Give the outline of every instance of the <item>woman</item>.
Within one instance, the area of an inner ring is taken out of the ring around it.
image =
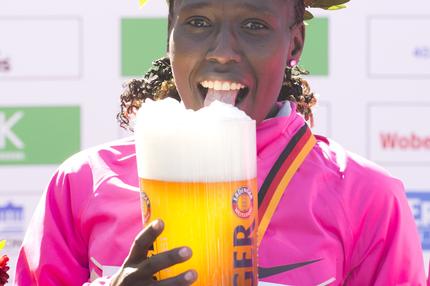
[[[232,104],[243,110],[257,122],[258,182],[261,189],[277,159],[304,126],[304,119],[295,110],[303,112],[306,118],[311,118],[310,107],[315,101],[304,81],[296,77],[297,69],[293,68],[299,60],[303,49],[305,4],[299,0],[169,0],[169,58],[157,62],[145,79],[132,81],[122,97],[121,122],[126,125],[145,98],[171,96],[183,100],[187,108],[198,109],[217,99]],[[421,250],[416,228],[404,195],[402,184],[375,165],[343,150],[340,146],[322,137],[317,137],[317,141],[284,192],[260,245],[259,252],[260,280],[271,285],[399,285],[425,285]],[[54,176],[33,218],[20,254],[17,270],[16,285],[81,285],[89,280],[91,285],[189,285],[199,278],[194,269],[164,281],[156,281],[151,277],[159,270],[191,258],[192,250],[186,246],[147,258],[147,254],[155,238],[163,230],[163,222],[157,220],[141,231],[141,217],[133,138],[94,148],[77,154],[65,162]],[[322,8],[337,2],[323,1]]]

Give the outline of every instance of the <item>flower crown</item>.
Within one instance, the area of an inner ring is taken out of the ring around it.
[[[326,10],[336,10],[346,8],[345,2],[346,3],[350,1],[348,0],[303,0],[306,9],[311,8],[320,8]],[[304,15],[304,20],[309,20],[313,18],[314,17],[312,13],[307,10],[305,10]],[[139,6],[142,7],[145,5],[148,0],[139,0]]]
[[[308,11],[307,9],[310,8],[320,8],[326,10],[337,10],[341,9],[346,8],[345,2],[346,3],[350,1],[348,0],[303,0],[304,2],[305,8],[306,8],[304,15],[304,20],[309,20],[313,18],[313,14]]]

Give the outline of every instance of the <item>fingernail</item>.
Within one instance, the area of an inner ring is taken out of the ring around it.
[[[158,231],[161,228],[162,224],[160,220],[156,220],[152,225],[152,227],[153,229]]]
[[[182,258],[186,258],[190,256],[191,254],[191,252],[189,248],[185,247],[184,247],[179,250],[179,254]]]
[[[194,280],[195,279],[194,272],[190,271],[186,273],[184,277],[186,281],[190,282]]]

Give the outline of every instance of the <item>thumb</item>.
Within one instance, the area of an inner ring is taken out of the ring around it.
[[[164,224],[162,220],[157,219],[143,229],[136,237],[131,247],[129,254],[125,260],[124,264],[125,266],[130,265],[134,265],[139,263],[143,260],[147,258],[148,252],[152,247],[155,240],[160,234],[164,228]]]

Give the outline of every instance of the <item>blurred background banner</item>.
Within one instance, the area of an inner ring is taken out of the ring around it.
[[[165,1],[151,0],[140,10],[138,0],[125,2],[109,1],[0,0],[0,239],[7,239],[5,253],[10,254],[12,269],[27,225],[39,199],[52,174],[62,161],[79,150],[129,135],[118,127],[115,116],[119,109],[119,96],[124,82],[131,78],[143,75],[153,60],[166,55],[167,11]],[[430,2],[426,0],[401,1],[395,0],[353,0],[347,9],[331,13],[315,11],[317,17],[308,24],[304,54],[301,65],[310,71],[309,80],[312,88],[319,96],[320,102],[316,110],[316,124],[314,132],[331,137],[347,148],[376,162],[404,181],[408,197],[421,237],[427,269],[430,254]]]

